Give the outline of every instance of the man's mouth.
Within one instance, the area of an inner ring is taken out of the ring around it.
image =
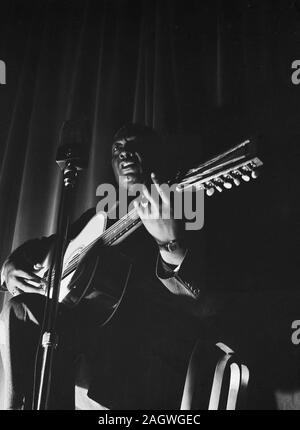
[[[133,161],[122,161],[119,165],[119,169],[124,173],[126,173],[128,171],[132,171],[137,169],[137,166],[135,162]]]

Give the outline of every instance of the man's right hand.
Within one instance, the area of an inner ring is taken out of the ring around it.
[[[46,280],[39,276],[34,272],[40,272],[43,268],[43,266],[39,264],[36,264],[33,269],[37,269],[30,271],[24,270],[20,265],[13,261],[8,259],[4,264],[2,274],[8,291],[14,296],[16,296],[24,292],[27,293],[32,293],[45,294],[46,284]]]

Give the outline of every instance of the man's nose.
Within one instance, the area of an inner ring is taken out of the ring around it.
[[[119,157],[122,161],[123,160],[127,158],[133,157],[133,154],[131,152],[127,151],[122,151],[119,153]]]

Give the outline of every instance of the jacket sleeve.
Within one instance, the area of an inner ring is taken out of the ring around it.
[[[49,252],[51,247],[55,241],[56,234],[48,237],[43,237],[26,241],[12,252],[5,261],[1,269],[1,282],[0,291],[7,291],[5,280],[5,270],[7,263],[12,262],[12,261],[18,266],[27,271],[32,271],[35,264],[43,262]],[[69,236],[71,240],[78,234],[95,213],[95,208],[91,208],[84,213],[80,218],[71,225]]]
[[[55,239],[55,235],[51,235],[53,236],[38,238],[40,239],[34,239],[27,241],[13,251],[8,257],[5,261],[2,267],[1,272],[1,291],[7,291],[5,280],[5,273],[6,265],[13,261],[17,267],[18,266],[27,271],[33,271],[33,266],[37,263],[41,263],[46,257]]]
[[[205,290],[205,280],[204,245],[204,236],[202,232],[199,232],[196,236],[196,238],[189,239],[185,256],[183,261],[179,267],[172,267],[168,264],[164,262],[159,253],[158,255],[156,267],[156,275],[158,278],[170,292],[176,295],[187,296],[198,301]]]
[[[205,243],[204,233],[202,230],[196,233],[189,243],[187,252],[183,261],[179,267],[172,267],[163,261],[159,253],[158,255],[156,269],[156,275],[160,281],[170,292],[178,306],[192,315],[203,320],[210,321],[234,304],[238,293],[234,290],[224,289],[222,282],[216,282],[212,274],[207,268],[207,266],[212,268],[215,263],[211,259]]]

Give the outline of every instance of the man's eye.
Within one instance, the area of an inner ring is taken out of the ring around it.
[[[124,145],[120,144],[118,144],[114,146],[113,150],[113,154],[115,154],[121,151],[122,149],[123,147],[124,149]]]

